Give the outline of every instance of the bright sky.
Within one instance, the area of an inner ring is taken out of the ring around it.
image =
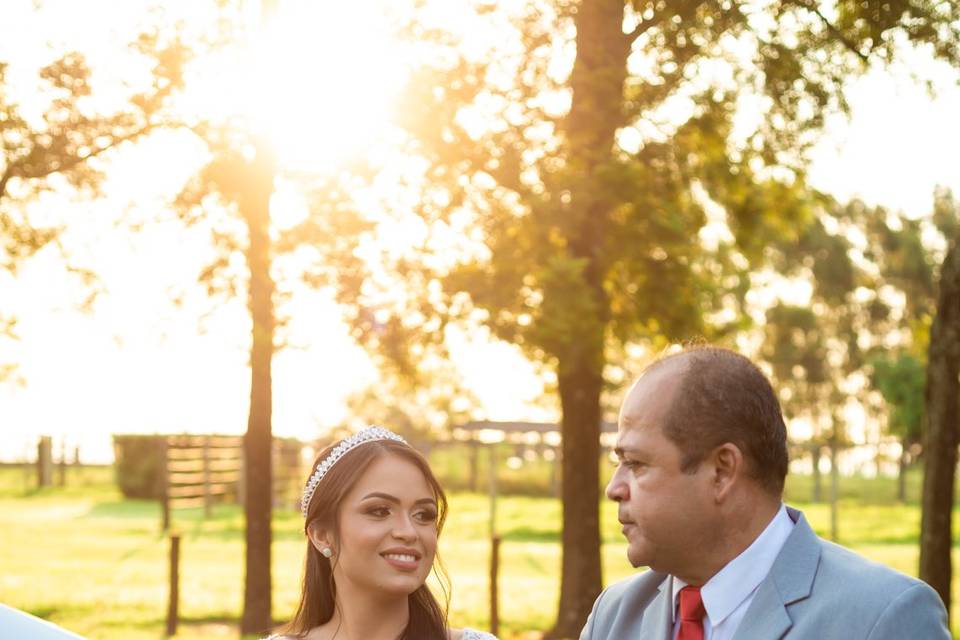
[[[103,292],[90,315],[75,309],[82,296],[76,278],[64,273],[60,259],[48,251],[27,262],[15,280],[0,272],[0,312],[17,314],[19,342],[0,341],[0,361],[17,361],[25,386],[0,385],[0,459],[32,458],[37,434],[51,434],[81,448],[82,459],[102,461],[110,457],[109,433],[198,431],[239,433],[245,430],[249,388],[246,347],[249,321],[242,301],[212,302],[194,281],[211,254],[205,230],[185,230],[164,211],[169,197],[203,161],[203,150],[185,134],[164,134],[122,154],[113,165],[104,200],[77,204],[52,195],[34,207],[48,219],[82,219],[62,239],[74,262],[100,273]],[[263,36],[258,54],[238,53],[197,72],[196,109],[250,107],[244,114],[263,124],[291,168],[334,164],[343,154],[364,153],[377,143],[379,122],[400,79],[398,56],[363,3],[289,1],[284,7],[305,11]],[[833,119],[811,167],[815,185],[844,199],[856,196],[919,216],[928,213],[933,186],[946,183],[959,193],[960,93],[949,75],[918,55],[891,73],[874,72],[849,86],[853,120]],[[327,293],[303,291],[288,308],[293,347],[274,358],[274,433],[310,438],[345,418],[344,397],[373,381],[375,373],[363,352],[351,342]],[[51,59],[50,49],[78,49],[86,52],[105,85],[123,69],[116,51],[140,23],[150,22],[143,2],[6,0],[0,30],[0,59],[11,63],[9,74],[28,109],[37,67]],[[553,409],[534,406],[542,388],[515,348],[478,341],[456,349],[468,384],[484,403],[490,419],[551,419]],[[934,100],[905,76],[908,68],[931,69],[941,92]],[[311,61],[300,74],[275,72],[290,54]],[[274,202],[278,214],[293,223],[299,214],[295,197]],[[199,2],[164,2],[170,15],[195,12]],[[144,233],[131,233],[120,219],[147,221]],[[246,93],[231,88],[240,84],[229,70],[251,79]]]

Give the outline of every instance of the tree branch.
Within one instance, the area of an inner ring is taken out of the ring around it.
[[[6,187],[13,174],[11,165],[7,167],[3,175],[0,179],[0,200],[2,200],[6,193]]]
[[[77,155],[61,163],[54,163],[43,170],[32,173],[16,173],[14,164],[9,167],[0,186],[5,186],[7,180],[15,175],[21,178],[29,180],[43,179],[57,173],[64,173],[125,142],[132,141],[148,133],[158,126],[152,123],[148,123],[142,127],[125,135],[112,139],[109,143],[94,149],[85,155]],[[0,188],[0,197],[4,193]]]
[[[817,16],[832,35],[851,52],[854,54],[866,65],[869,61],[868,56],[860,51],[852,41],[838,28],[828,20],[814,3],[806,0],[788,0],[789,3],[813,13]]]
[[[686,3],[678,9],[675,6],[673,11],[664,10],[650,19],[640,23],[634,30],[627,34],[624,34],[625,39],[631,43],[646,32],[653,27],[663,23],[667,19],[675,16],[679,16],[684,20],[688,19],[693,16],[697,9],[707,1],[705,0],[697,0]]]
[[[629,33],[624,34],[624,38],[631,44],[638,38],[653,27],[663,22],[666,17],[668,12],[664,11],[650,19],[651,20],[644,21],[637,25],[636,28]]]

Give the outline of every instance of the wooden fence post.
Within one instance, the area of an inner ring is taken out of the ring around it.
[[[38,444],[37,465],[37,479],[38,487],[46,487],[52,484],[53,467],[52,456],[52,438],[49,436],[41,436]]]
[[[179,560],[180,538],[179,534],[173,534],[170,538],[168,609],[167,613],[166,630],[166,636],[172,636],[177,633],[178,618],[179,584]]]
[[[495,537],[497,532],[496,523],[497,499],[497,458],[496,451],[497,443],[491,443],[487,445],[489,456],[489,475],[488,480],[489,502],[489,529],[491,538]]]
[[[499,602],[498,589],[499,555],[501,540],[500,536],[494,535],[491,540],[490,586],[490,633],[495,636],[499,634]]]
[[[240,452],[240,460],[239,481],[237,487],[237,503],[241,508],[245,508],[246,496],[246,448],[245,444],[246,440],[246,435],[241,437]]]
[[[489,522],[491,541],[490,586],[490,622],[491,634],[497,636],[499,627],[499,609],[498,586],[499,558],[500,537],[497,533],[496,517],[497,495],[497,458],[496,451],[497,443],[492,443],[488,445],[489,457],[489,483],[490,505]]]
[[[66,487],[67,455],[66,437],[61,439],[60,455],[60,459],[58,467],[58,485],[61,487]]]
[[[212,514],[212,503],[210,471],[210,438],[208,436],[203,438],[202,453],[203,492],[204,518],[210,518]]]
[[[161,439],[161,462],[162,466],[161,473],[161,498],[162,520],[162,529],[167,532],[170,528],[171,522],[171,514],[169,488],[169,457],[168,453],[169,445],[169,440],[166,436]]]

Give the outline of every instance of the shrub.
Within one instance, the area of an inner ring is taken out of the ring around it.
[[[165,464],[163,443],[165,436],[159,435],[121,435],[113,434],[115,462],[116,483],[125,497],[132,498],[160,499],[163,491],[163,468]]]

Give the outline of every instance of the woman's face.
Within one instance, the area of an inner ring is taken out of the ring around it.
[[[396,455],[386,454],[376,459],[367,469],[340,505],[339,541],[333,563],[338,593],[344,594],[355,589],[365,592],[396,596],[407,596],[424,583],[432,567],[436,551],[438,506],[432,490],[423,474],[415,464]]]

